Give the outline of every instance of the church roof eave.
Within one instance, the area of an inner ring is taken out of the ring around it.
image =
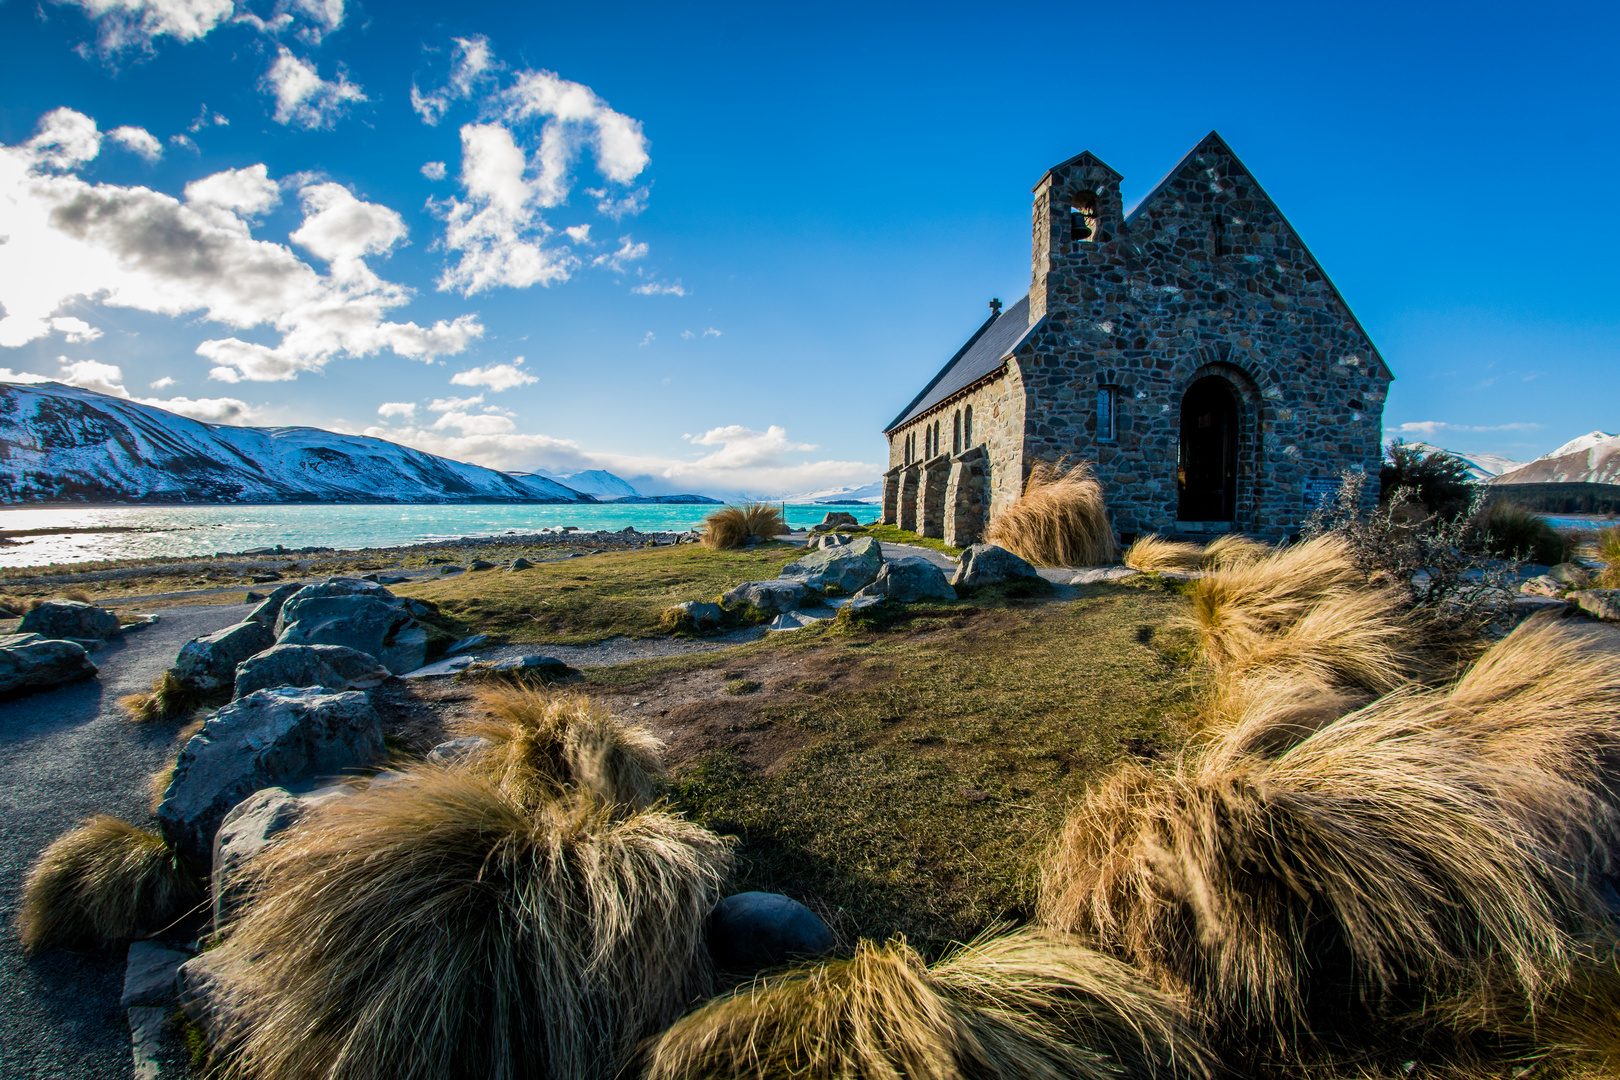
[[[1013,352],[1033,333],[1040,322],[1031,327],[1028,321],[1028,297],[1024,296],[1000,315],[986,321],[883,431],[887,435],[994,373]]]

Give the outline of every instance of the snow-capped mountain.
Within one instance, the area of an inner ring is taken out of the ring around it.
[[[1445,453],[1462,461],[1468,468],[1470,479],[1476,482],[1487,482],[1495,476],[1521,468],[1525,464],[1499,455],[1484,453],[1473,454],[1447,450],[1420,442],[1407,444],[1425,452],[1437,451]]]
[[[561,483],[572,489],[592,496],[599,501],[607,501],[615,499],[637,497],[641,494],[630,483],[610,472],[603,470],[592,470],[563,474],[539,470],[531,474],[511,474],[517,476],[537,476]]]
[[[188,503],[365,502],[585,502],[588,498],[564,485],[539,476],[521,481],[505,473],[432,455],[379,439],[339,434],[308,427],[258,428],[208,424],[157,408],[79,388],[50,382],[30,384],[0,383],[0,493],[6,503],[76,500]]]
[[[882,480],[863,485],[838,487],[809,492],[804,492],[782,495],[768,501],[803,505],[821,502],[846,501],[878,502],[882,500]]]
[[[1497,477],[1490,482],[1500,484],[1539,483],[1591,483],[1620,484],[1620,435],[1612,435],[1599,430],[1570,441],[1552,452],[1517,469]]]

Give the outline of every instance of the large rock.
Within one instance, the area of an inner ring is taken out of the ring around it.
[[[392,673],[370,654],[339,645],[309,645],[277,644],[242,662],[235,670],[233,698],[240,698],[261,689],[276,687],[321,687],[331,691],[363,690],[372,688],[389,678]]]
[[[199,863],[210,857],[216,831],[231,809],[257,791],[376,765],[385,755],[379,716],[363,692],[332,693],[313,688],[260,690],[220,708],[182,750],[156,815],[164,838],[181,854]]]
[[[229,689],[233,683],[238,665],[274,645],[274,637],[270,628],[263,622],[251,618],[212,634],[193,639],[181,647],[172,670],[176,677],[195,692],[205,696]]]
[[[662,620],[666,626],[672,629],[691,631],[707,631],[715,629],[721,624],[723,617],[723,610],[719,604],[700,601],[688,601],[673,606],[664,612]]]
[[[94,677],[98,670],[83,646],[71,641],[48,639],[34,633],[0,636],[0,695],[10,695],[48,688]]]
[[[190,953],[167,947],[156,941],[142,940],[131,943],[127,953],[125,978],[120,1004],[122,1008],[128,1009],[136,1006],[171,1007],[178,1001],[177,977],[180,966],[191,957]]]
[[[280,586],[269,593],[248,615],[249,620],[260,622],[274,629],[286,601],[307,586],[295,582]]]
[[[873,537],[861,537],[846,545],[826,546],[808,553],[782,570],[781,579],[799,581],[819,591],[850,595],[876,580],[884,562],[880,544]]]
[[[1556,596],[1566,588],[1568,584],[1546,574],[1532,577],[1520,583],[1519,589],[1521,593],[1532,596],[1551,597]]]
[[[301,590],[288,599],[279,617],[278,643],[340,645],[373,655],[394,674],[401,674],[421,667],[426,657],[428,638],[426,630],[417,625],[409,605],[374,583],[340,579]]]
[[[1569,594],[1568,598],[1589,614],[1602,620],[1620,622],[1620,589],[1588,589]]]
[[[911,602],[923,599],[956,599],[957,594],[940,569],[931,561],[920,556],[902,556],[886,560],[876,580],[856,594],[857,598],[881,597],[900,602]]]
[[[243,871],[249,859],[269,846],[279,835],[296,823],[315,806],[348,795],[352,789],[343,784],[333,784],[302,795],[281,786],[268,787],[254,792],[227,813],[216,831],[212,856],[211,889],[216,932],[225,930],[244,898]]]
[[[727,971],[747,974],[802,958],[819,956],[832,948],[835,939],[827,925],[807,907],[779,893],[747,892],[726,897],[717,904],[709,918],[707,939],[710,952],[717,966]]]
[[[804,600],[807,590],[803,583],[791,580],[780,580],[749,582],[740,585],[724,594],[719,602],[726,611],[751,608],[763,614],[773,615],[798,608]]]
[[[1577,563],[1567,562],[1552,566],[1547,572],[1547,576],[1568,586],[1579,587],[1587,585],[1591,580],[1591,574],[1586,568]]]
[[[858,527],[859,523],[855,516],[849,512],[837,511],[826,512],[823,520],[815,529],[820,530],[827,530],[839,528],[851,528]]]
[[[954,586],[971,589],[1041,576],[1031,564],[1007,550],[992,544],[976,544],[965,549],[960,558],[960,563],[951,581]]]
[[[45,638],[93,640],[110,638],[120,633],[120,624],[116,614],[91,604],[69,600],[49,600],[25,613],[18,627],[18,633],[36,633]]]
[[[480,753],[494,745],[489,739],[479,736],[465,736],[439,743],[426,755],[425,760],[428,764],[449,767],[456,765]]]

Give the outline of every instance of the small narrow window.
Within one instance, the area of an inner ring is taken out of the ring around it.
[[[924,430],[924,441],[923,460],[926,461],[932,457],[932,425],[927,425]]]
[[[1116,442],[1116,390],[1110,386],[1099,389],[1097,396],[1097,439],[1101,442]]]
[[[934,450],[936,456],[943,453],[941,440],[942,424],[942,420],[936,420],[934,424]]]
[[[1226,227],[1221,215],[1217,212],[1213,217],[1212,231],[1213,235],[1213,252],[1216,257],[1227,255],[1226,244]]]
[[[973,444],[973,410],[971,405],[967,405],[964,411],[963,440],[965,448],[971,448]]]
[[[1071,201],[1069,219],[1069,230],[1071,245],[1071,252],[1079,252],[1081,243],[1095,239],[1097,228],[1097,194],[1092,191],[1079,191]]]
[[[962,415],[960,409],[953,415],[953,454],[960,454],[962,450]]]

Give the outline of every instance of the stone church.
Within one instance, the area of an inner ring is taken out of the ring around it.
[[[1219,135],[1211,132],[1127,215],[1122,208],[1120,174],[1087,151],[1050,169],[1034,187],[1031,291],[1004,311],[992,300],[990,317],[887,428],[890,467],[884,478],[883,520],[959,546],[975,542],[995,512],[1016,499],[1031,468],[1040,460],[1089,461],[1104,488],[1114,528],[1126,540],[1139,533],[1202,534],[1238,531],[1270,538],[1289,536],[1347,468],[1378,474],[1382,410],[1392,374],[1355,315],[1289,222]]]

